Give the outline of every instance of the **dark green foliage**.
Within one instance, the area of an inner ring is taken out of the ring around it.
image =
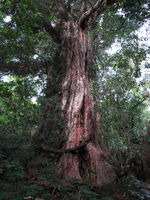
[[[140,65],[141,61],[145,58],[145,52],[136,45],[134,44],[132,40],[126,40],[123,44],[120,51],[119,51],[114,54],[110,55],[106,52],[100,55],[100,68],[99,75],[100,85],[97,85],[96,89],[99,97],[99,101],[97,107],[101,114],[101,130],[100,134],[102,134],[107,145],[112,154],[116,164],[122,166],[124,171],[124,167],[128,165],[130,169],[129,160],[136,156],[136,154],[142,154],[142,145],[145,140],[146,132],[146,122],[147,118],[146,113],[146,106],[147,108],[146,100],[148,96],[147,83],[138,84],[137,79],[140,75]]]
[[[56,118],[54,118],[54,113],[59,113],[60,109],[59,106],[54,106],[57,102],[57,96],[54,96],[48,99],[44,96],[45,80],[38,77],[25,77],[11,76],[9,82],[0,81],[0,95],[1,93],[0,102],[1,107],[0,110],[0,142],[1,140],[0,149],[0,179],[2,180],[0,183],[0,199],[4,200],[11,199],[22,199],[27,196],[37,197],[39,196],[49,200],[50,196],[48,188],[39,184],[32,184],[32,179],[36,177],[40,181],[46,182],[55,179],[57,167],[55,163],[57,156],[52,154],[43,154],[39,149],[41,144],[49,145],[54,147],[61,143],[60,137],[58,137],[58,130],[64,125]],[[42,135],[37,135],[38,129],[44,122],[50,123],[55,127],[51,130],[45,130]],[[41,112],[46,109],[45,117],[44,119]],[[33,98],[35,102],[33,104]]]
[[[126,14],[126,18],[127,17],[132,20],[135,20],[137,24],[143,23],[143,21],[147,20],[150,16],[150,11],[149,13],[150,5],[150,4],[148,0],[144,0],[138,1],[134,0],[130,1],[124,0],[126,1],[122,1],[123,7],[123,12],[124,10]]]
[[[25,63],[35,61],[35,54],[37,60],[41,61],[42,60],[49,60],[53,57],[55,50],[57,46],[52,40],[50,36],[46,31],[43,25],[47,22],[43,15],[32,1],[26,0],[24,1],[12,1],[0,2],[0,7],[2,11],[1,13],[0,30],[0,54],[1,56],[0,63]],[[5,22],[5,18],[6,16],[10,18],[10,22]],[[53,20],[49,16],[48,21]]]
[[[137,156],[136,154],[142,155],[142,145],[145,140],[146,130],[146,121],[149,115],[146,110],[149,93],[148,89],[149,87],[149,83],[145,81],[138,83],[137,78],[141,77],[141,63],[146,59],[147,49],[140,45],[141,41],[136,34],[135,30],[141,26],[142,22],[136,23],[135,19],[125,20],[127,19],[123,10],[118,12],[114,9],[104,15],[100,20],[101,26],[92,34],[97,34],[100,40],[95,39],[96,59],[97,64],[95,66],[98,72],[97,80],[93,81],[94,88],[93,93],[97,95],[98,101],[95,109],[100,112],[101,118],[100,120],[101,128],[100,134],[104,135],[104,140],[112,154],[113,158],[117,165],[121,167],[123,171],[130,168],[129,160]],[[111,46],[111,50],[107,48]]]
[[[38,104],[34,104],[31,100],[34,96],[38,99],[37,89],[40,89],[40,81],[35,79],[27,78],[12,77],[10,82],[0,82],[0,91],[1,95],[0,100],[1,107],[0,114],[0,130],[1,128],[0,137],[1,144],[0,147],[0,175],[1,179],[0,186],[1,190],[0,195],[0,199],[6,200],[9,199],[21,199],[27,195],[32,194],[32,196],[36,195],[37,196],[42,193],[45,193],[44,188],[38,185],[33,187],[33,185],[28,186],[24,185],[26,174],[26,169],[30,162],[35,162],[35,152],[29,148],[32,140],[32,136],[34,135],[39,124],[40,116],[40,108]]]
[[[149,199],[150,197],[150,192],[147,190],[143,188],[142,189],[142,185],[143,183],[138,179],[134,176],[132,175],[125,177],[120,180],[120,184],[125,193],[128,195],[131,200],[137,199],[140,200]]]
[[[18,134],[20,135],[23,134],[31,135],[32,130],[34,133],[33,127],[37,125],[39,116],[40,115],[39,110],[39,105],[32,102],[32,98],[35,97],[37,98],[37,91],[38,87],[40,90],[40,81],[29,78],[23,78],[15,77],[9,83],[1,81],[0,84],[0,96],[1,94],[0,101],[1,107],[0,114],[1,116],[0,121],[1,133],[5,134],[6,135],[11,132],[13,135]],[[34,88],[33,86],[34,83]]]

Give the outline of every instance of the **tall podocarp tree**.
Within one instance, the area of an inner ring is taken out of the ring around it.
[[[108,152],[101,148],[101,138],[99,134],[99,116],[94,109],[96,96],[91,95],[92,85],[90,82],[95,75],[93,67],[94,61],[94,39],[95,35],[91,34],[91,30],[95,28],[98,22],[98,17],[104,13],[105,11],[118,6],[123,1],[111,0],[102,0],[88,1],[84,0],[74,1],[75,0],[61,1],[57,0],[53,1],[33,1],[26,0],[22,1],[2,1],[2,19],[8,15],[11,19],[6,26],[4,20],[1,24],[1,29],[5,32],[1,36],[4,42],[0,44],[2,46],[1,57],[1,71],[5,72],[9,71],[21,74],[27,74],[33,72],[39,72],[46,73],[48,78],[47,81],[46,98],[50,98],[54,95],[57,94],[61,109],[59,116],[63,119],[65,118],[65,127],[60,129],[59,134],[67,139],[63,148],[58,150],[53,150],[53,152],[58,152],[62,155],[59,160],[59,173],[69,177],[79,179],[84,178],[88,178],[96,183],[101,185],[113,181],[116,175],[110,162],[110,156]],[[44,51],[37,46],[35,37],[43,31],[44,37],[51,36],[51,44],[57,44],[58,48],[53,56],[46,53],[50,49]],[[45,134],[50,137],[53,130],[54,124],[49,122],[47,119],[53,108],[45,105],[43,116],[44,121],[39,130],[39,134]],[[125,10],[130,6],[126,1]],[[9,57],[6,53],[9,47]],[[127,12],[129,19],[131,13]],[[136,1],[130,7],[133,8]],[[11,42],[13,38],[16,42]],[[40,55],[35,58],[35,54]]]

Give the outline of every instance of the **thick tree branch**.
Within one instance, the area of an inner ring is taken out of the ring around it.
[[[79,20],[79,23],[80,27],[83,27],[85,23],[85,21],[89,21],[88,20],[93,13],[98,9],[102,7],[102,5],[106,4],[105,3],[105,0],[98,0],[96,4],[88,10],[82,14],[82,15]]]
[[[92,20],[94,24],[94,21],[96,21],[100,14],[103,13],[103,12],[105,9],[106,8],[109,6],[115,5],[114,4],[118,1],[116,0],[98,0],[95,5],[91,6],[91,8],[82,14],[82,15],[79,20],[79,24],[81,28],[82,26],[82,28],[86,26],[86,24],[91,16],[92,16]]]
[[[46,68],[45,64],[44,62],[34,61],[30,61],[32,62],[20,63],[13,63],[13,62],[8,64],[4,63],[0,63],[0,72],[3,73],[11,73],[20,75],[24,75],[32,73],[36,73],[44,69],[45,68]]]
[[[74,152],[78,151],[82,148],[86,146],[91,140],[91,137],[89,137],[83,141],[82,142],[81,144],[76,147],[72,148],[60,149],[60,150],[49,148],[43,144],[40,146],[41,150],[42,150],[49,153],[61,154]]]

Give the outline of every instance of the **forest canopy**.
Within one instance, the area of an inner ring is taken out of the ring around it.
[[[112,200],[133,199],[149,199],[150,193],[147,184],[150,180],[150,169],[148,163],[150,146],[149,123],[150,115],[148,109],[150,94],[150,78],[142,78],[143,69],[149,69],[149,38],[140,37],[139,32],[140,28],[149,25],[150,9],[150,2],[146,0],[88,0],[39,0],[0,0],[0,142],[0,179],[0,200],[12,199],[16,200],[31,196],[31,200],[40,197],[44,199],[90,199]]]

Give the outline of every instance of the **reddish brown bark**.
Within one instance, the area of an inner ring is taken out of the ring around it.
[[[99,116],[94,109],[95,97],[91,95],[91,92],[93,87],[90,81],[92,77],[89,72],[93,66],[93,37],[89,35],[88,29],[93,27],[98,16],[104,9],[107,2],[106,0],[98,0],[95,5],[84,13],[77,19],[77,15],[67,10],[63,7],[61,7],[61,14],[63,11],[63,15],[62,19],[58,20],[56,24],[56,30],[60,47],[60,53],[56,56],[56,60],[54,60],[54,64],[51,71],[49,67],[47,88],[49,91],[46,97],[48,98],[58,92],[61,103],[61,108],[62,112],[60,115],[66,122],[65,130],[60,130],[67,140],[65,146],[61,149],[52,149],[45,147],[45,144],[41,146],[43,150],[54,153],[57,153],[61,155],[59,162],[59,174],[76,179],[83,179],[81,178],[89,179],[99,185],[105,184],[111,182],[115,179],[116,175],[111,164],[108,162],[111,158],[106,149],[102,149],[101,144],[102,142],[99,133]],[[51,134],[53,127],[55,130],[55,124],[46,122],[40,129],[40,132]],[[61,77],[58,84],[53,82],[55,76],[61,70]],[[51,113],[51,108],[45,106],[45,112],[46,114],[44,118],[48,118],[49,113]],[[53,27],[47,27],[49,34],[54,36]],[[56,85],[60,85],[61,89],[61,92],[52,88]],[[56,61],[60,61],[56,65]]]
[[[63,31],[61,36],[62,46],[62,50],[60,55],[64,61],[63,65],[65,66],[65,76],[62,82],[62,101],[61,103],[64,113],[63,117],[67,118],[67,122],[65,130],[65,134],[67,138],[66,149],[77,149],[74,151],[69,153],[65,153],[61,158],[59,162],[60,172],[66,176],[79,179],[84,178],[88,178],[100,185],[110,182],[115,179],[115,174],[112,167],[108,162],[110,158],[109,154],[101,149],[100,145],[100,141],[98,119],[98,114],[95,113],[94,106],[94,98],[91,94],[92,86],[90,83],[89,69],[92,67],[92,51],[93,53],[92,44],[92,38],[87,31],[83,30],[77,23],[70,19],[69,21],[63,23]],[[78,147],[82,146],[82,148]]]

